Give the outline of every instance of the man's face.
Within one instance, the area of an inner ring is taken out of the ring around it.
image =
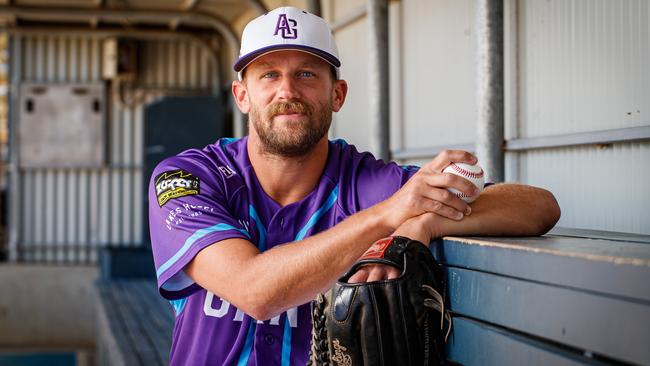
[[[318,57],[299,51],[279,51],[262,56],[246,67],[244,79],[240,85],[244,90],[243,100],[241,104],[237,93],[238,102],[244,113],[248,112],[251,125],[257,135],[265,152],[286,157],[295,157],[304,155],[312,150],[318,142],[325,138],[331,124],[332,112],[340,110],[340,84],[345,82],[332,80],[330,65]]]

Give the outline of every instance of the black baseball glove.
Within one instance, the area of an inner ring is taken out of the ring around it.
[[[320,294],[313,304],[313,334],[309,365],[439,365],[445,362],[444,345],[451,329],[451,319],[444,307],[443,288],[441,269],[426,246],[419,242],[402,237],[389,237],[376,242],[325,295]],[[348,279],[362,266],[371,263],[389,264],[403,271],[401,276],[395,279],[363,283],[347,283]]]

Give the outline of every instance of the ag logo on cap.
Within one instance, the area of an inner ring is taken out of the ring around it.
[[[155,182],[156,195],[160,207],[172,199],[190,195],[195,195],[200,193],[200,183],[199,178],[182,170],[165,171],[157,176],[156,175]]]
[[[296,39],[298,36],[298,31],[296,27],[297,25],[297,21],[293,19],[287,18],[286,14],[279,14],[274,35],[278,35],[278,32],[282,32],[281,33],[282,38],[287,39]]]

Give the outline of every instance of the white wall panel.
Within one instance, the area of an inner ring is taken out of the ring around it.
[[[20,232],[19,236],[28,242],[35,242],[35,232],[34,227],[36,219],[34,214],[36,205],[35,204],[35,195],[32,189],[34,185],[34,174],[23,174],[21,181],[23,183],[22,194],[20,199],[22,204],[22,216],[17,223],[21,226],[16,228]]]
[[[144,127],[142,97],[147,91],[160,96],[170,89],[201,93],[218,85],[217,66],[206,50],[196,44],[177,40],[144,41],[141,61],[144,72],[139,81],[142,91],[136,92],[142,99],[133,107],[120,105],[113,96],[107,100],[107,109],[108,151],[106,167],[97,169],[23,169],[19,172],[20,192],[19,219],[11,222],[18,234],[17,253],[18,260],[95,261],[97,257],[96,247],[108,245],[137,245],[142,241],[143,179],[142,173]],[[13,71],[21,82],[57,83],[101,81],[102,37],[97,35],[33,34],[13,37],[14,42],[20,42],[20,59],[24,61]],[[109,97],[112,91],[106,90]]]
[[[325,8],[328,4],[332,6],[331,13],[334,19],[340,19],[345,17],[352,13],[360,7],[362,6],[366,6],[368,0],[348,0],[344,1],[336,0],[324,0],[323,2]]]
[[[402,54],[404,80],[402,88],[403,92],[404,139],[406,147],[413,148],[469,143],[474,142],[476,137],[475,50],[475,3],[469,0],[457,1],[406,0],[402,2],[403,19]]]
[[[367,27],[366,20],[362,19],[335,33],[336,39],[342,64],[341,69],[341,76],[348,82],[349,90],[345,103],[341,111],[335,115],[331,136],[337,138],[343,138],[352,144],[356,145],[360,151],[367,151],[369,147],[369,129],[368,74],[368,53]]]
[[[112,211],[110,211],[106,208],[112,207],[110,199],[111,188],[110,185],[110,171],[107,169],[102,169],[99,175],[99,203],[96,208],[98,213],[99,221],[99,225],[98,246],[103,246],[110,242],[110,238],[109,237],[111,229],[110,215]]]
[[[474,48],[474,3],[468,0],[454,1],[407,0],[399,2],[392,2],[389,9],[389,23],[391,103],[391,149],[426,147],[468,143],[475,141],[476,119]],[[342,77],[349,82],[350,88],[346,104],[333,123],[332,136],[344,138],[362,150],[369,148],[369,116],[367,59],[368,55],[367,23],[364,17],[335,33],[342,62]],[[333,2],[329,3],[335,21],[355,10],[366,2]]]
[[[77,199],[79,203],[79,209],[75,212],[77,216],[75,219],[70,219],[74,223],[70,230],[76,230],[76,234],[74,242],[73,242],[76,247],[80,248],[84,246],[89,246],[91,238],[89,234],[90,212],[90,176],[89,172],[79,172],[78,175],[79,182],[78,183],[78,190],[76,193]],[[78,258],[82,258],[82,254],[79,254]],[[83,258],[85,258],[85,253],[83,253]]]
[[[53,243],[58,246],[64,244],[67,238],[65,230],[66,228],[65,221],[67,216],[66,213],[67,202],[66,198],[67,194],[66,189],[66,170],[56,170],[54,174],[55,189],[54,194],[54,200],[55,214],[53,218],[54,232],[54,238]],[[59,252],[55,254],[57,259],[61,259],[63,252]]]
[[[45,179],[44,187],[35,187],[35,189],[44,189],[44,205],[40,207],[44,210],[45,234],[42,244],[45,248],[45,260],[50,261],[54,260],[52,247],[55,242],[55,223],[57,208],[55,199],[57,190],[54,170],[48,169],[43,172]]]
[[[109,201],[110,208],[109,225],[110,230],[109,233],[108,243],[112,245],[115,244],[122,243],[121,238],[121,234],[122,228],[120,219],[123,214],[122,211],[121,202],[122,193],[120,190],[120,179],[123,174],[123,170],[118,168],[110,171],[110,178],[108,183]]]
[[[88,173],[89,183],[89,196],[88,219],[88,224],[89,226],[86,232],[88,235],[79,240],[84,241],[92,247],[96,247],[99,246],[100,226],[100,217],[99,213],[100,201],[100,182],[99,171],[91,171]]]
[[[643,0],[574,0],[570,1],[518,1],[517,83],[507,84],[511,88],[517,86],[517,93],[506,93],[518,97],[515,117],[510,116],[510,137],[537,137],[650,125],[650,35],[650,2]],[[619,143],[603,147],[587,146],[536,150],[523,153],[509,153],[508,160],[517,173],[507,173],[508,178],[549,189],[556,195],[563,211],[559,226],[645,234],[650,234],[650,216],[647,212],[650,200],[647,188],[650,184],[650,142],[638,143]]]
[[[47,205],[44,198],[45,177],[42,171],[33,171],[26,174],[34,177],[33,185],[28,189],[24,189],[24,191],[33,193],[34,197],[34,204],[31,211],[26,213],[29,215],[34,215],[26,218],[24,224],[27,226],[31,226],[30,230],[34,233],[32,243],[39,244],[44,241],[45,225],[45,219]]]
[[[404,143],[403,134],[405,125],[404,121],[403,106],[404,102],[403,93],[403,80],[404,76],[403,63],[403,21],[402,23],[403,12],[402,1],[398,2],[390,2],[389,11],[389,67],[390,77],[389,82],[390,92],[390,144],[391,150],[396,150],[404,148]]]
[[[508,10],[516,3],[516,18],[508,13],[507,44],[518,48],[506,50],[508,71],[506,91],[509,115],[508,138],[543,136],[650,125],[650,99],[650,2],[637,0],[587,0],[553,1],[514,0],[507,3]],[[395,134],[391,142],[393,148],[411,148],[470,143],[474,142],[476,126],[475,63],[475,6],[473,1],[447,1],[404,0],[391,5],[391,126]],[[647,190],[650,185],[650,143],[618,143],[602,148],[587,146],[537,150],[520,153],[508,153],[508,167],[516,173],[505,172],[509,179],[547,188],[556,195],[564,211],[559,226],[650,234],[650,195]],[[367,138],[367,37],[365,20],[359,20],[336,33],[343,64],[343,76],[350,84],[350,96],[334,125],[334,134],[363,147]],[[358,5],[330,2],[330,14],[339,19]],[[424,164],[428,159],[411,159],[408,163]]]
[[[641,126],[650,124],[650,29],[650,3],[646,0],[575,0],[571,1],[519,1],[519,28],[520,108],[520,137],[532,137],[608,129]]]
[[[650,214],[648,210],[650,203],[650,170],[647,165],[650,160],[650,142],[617,144],[604,148],[592,146],[532,151],[520,155],[520,170],[523,182],[545,188],[554,193],[562,209],[562,216],[558,225],[566,227],[645,234],[650,234]]]

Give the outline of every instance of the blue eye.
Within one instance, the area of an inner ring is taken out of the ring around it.
[[[300,77],[314,77],[314,73],[313,73],[310,71],[302,71],[298,73],[299,78]]]
[[[263,78],[272,78],[277,77],[277,73],[275,72],[267,72],[262,75]]]

